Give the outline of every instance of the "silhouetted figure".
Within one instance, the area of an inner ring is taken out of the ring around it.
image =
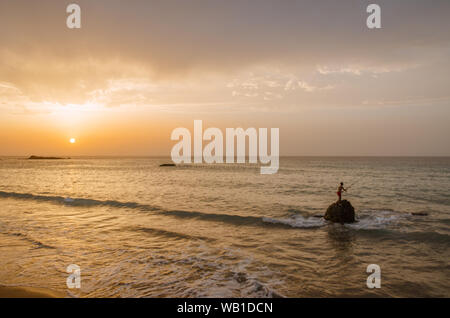
[[[346,191],[344,192],[348,191],[344,188],[344,184],[345,183],[341,182],[339,187],[338,188],[337,193],[338,197],[338,201],[336,202],[340,202],[341,201],[342,191]]]

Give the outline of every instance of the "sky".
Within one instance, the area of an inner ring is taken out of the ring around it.
[[[107,0],[47,1],[0,0],[0,155],[74,155],[168,156],[175,142],[170,140],[171,131],[180,126],[193,130],[193,120],[202,119],[204,127],[233,128],[280,128],[280,155],[379,156],[450,156],[450,0],[419,1],[415,0],[277,1],[255,0],[227,1],[206,0],[128,1]],[[73,2],[81,6],[81,29],[68,29],[66,7]],[[381,29],[368,29],[366,8],[372,2],[381,6]]]

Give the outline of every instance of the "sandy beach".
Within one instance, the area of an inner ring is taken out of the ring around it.
[[[38,288],[26,287],[16,287],[0,286],[0,298],[61,298],[65,296],[49,289]]]

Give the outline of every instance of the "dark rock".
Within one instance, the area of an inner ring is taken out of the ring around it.
[[[345,200],[341,200],[343,201],[332,203],[328,208],[324,216],[324,219],[332,222],[341,223],[355,223],[355,212],[354,208],[349,201]]]
[[[57,157],[49,157],[37,156],[33,155],[28,158],[30,160],[54,160],[65,159],[67,158]]]
[[[415,212],[411,213],[413,216],[428,216],[428,213],[424,212]]]
[[[161,164],[160,167],[172,167],[177,165],[174,164],[167,163],[165,164]]]

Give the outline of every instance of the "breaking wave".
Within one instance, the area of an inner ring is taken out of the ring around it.
[[[171,216],[176,218],[197,219],[214,222],[219,222],[237,225],[254,226],[275,226],[289,228],[317,228],[330,224],[322,218],[314,216],[304,216],[299,214],[283,218],[278,218],[254,216],[245,216],[232,214],[216,213],[210,213],[195,211],[171,210],[167,210],[157,206],[135,202],[124,202],[113,200],[102,200],[83,198],[69,198],[61,196],[55,196],[37,195],[29,193],[21,193],[0,191],[0,197],[47,202],[68,206],[83,207],[105,206],[117,208],[125,208]],[[358,219],[356,223],[352,224],[347,224],[344,226],[357,230],[361,230],[382,229],[388,226],[394,225],[407,215],[407,214],[388,210],[363,210],[358,213]]]

